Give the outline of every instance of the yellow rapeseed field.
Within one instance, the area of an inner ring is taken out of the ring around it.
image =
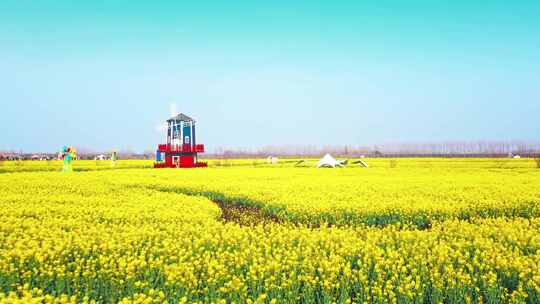
[[[274,167],[248,160],[229,166],[218,165],[204,169],[127,169],[141,165],[125,163],[123,169],[96,170],[89,167],[83,171],[68,173],[9,169],[0,175],[0,303],[376,303],[540,303],[540,171],[524,160],[512,164],[495,160],[409,160],[390,165],[387,160],[374,160],[371,168],[316,169],[285,164]]]

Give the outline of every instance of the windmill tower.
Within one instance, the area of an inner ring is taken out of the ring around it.
[[[154,165],[155,168],[183,168],[206,167],[207,163],[197,161],[197,153],[204,153],[204,144],[196,144],[195,120],[184,114],[181,113],[170,118],[166,121],[167,123],[166,144],[159,144],[156,153],[156,162]]]

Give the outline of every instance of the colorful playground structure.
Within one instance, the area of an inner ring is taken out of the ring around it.
[[[59,154],[59,159],[63,160],[63,163],[62,172],[72,172],[73,170],[71,162],[77,159],[77,153],[76,149],[71,146],[64,146],[61,150]]]
[[[196,144],[195,127],[195,120],[184,114],[181,113],[167,120],[167,129],[166,144],[159,144],[156,153],[156,161],[153,168],[184,168],[207,167],[207,162],[198,162],[197,153],[204,153],[204,144]]]

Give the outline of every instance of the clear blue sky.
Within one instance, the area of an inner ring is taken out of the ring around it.
[[[0,4],[0,149],[55,151],[66,144],[98,150],[128,148],[140,151],[154,148],[165,136],[154,127],[169,116],[169,105],[174,102],[180,111],[192,116],[199,122],[197,139],[211,148],[220,146],[245,147],[286,144],[370,144],[394,142],[417,142],[455,140],[540,140],[540,1],[157,1],[56,1],[2,0]]]

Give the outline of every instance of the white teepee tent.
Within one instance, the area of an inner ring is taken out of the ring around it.
[[[327,154],[322,158],[320,159],[317,165],[317,168],[326,167],[331,167],[333,168],[337,166],[339,167],[343,167],[343,166],[342,162],[335,159],[329,154]]]

